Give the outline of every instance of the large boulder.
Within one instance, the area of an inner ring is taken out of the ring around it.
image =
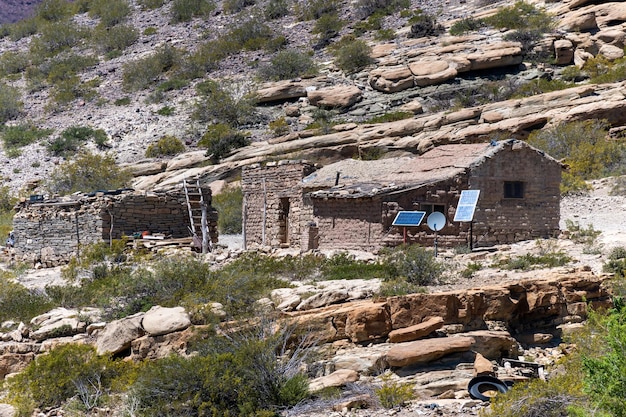
[[[145,334],[141,322],[145,313],[137,313],[137,314],[118,320],[108,323],[103,330],[99,331],[96,338],[96,347],[98,354],[112,353],[113,354],[121,352],[130,348],[132,342]]]
[[[191,325],[191,322],[189,316],[183,307],[179,307],[167,308],[159,306],[154,306],[143,315],[142,326],[145,332],[152,336],[156,336],[166,334],[185,329]]]
[[[0,404],[0,417],[13,417],[18,415],[17,411],[13,405],[7,404]]]
[[[4,379],[7,375],[19,372],[23,370],[35,357],[35,353],[25,353],[27,354],[10,353],[4,354],[0,356],[0,379]]]
[[[388,309],[386,303],[376,303],[356,308],[347,315],[346,328],[346,333],[352,342],[356,343],[370,340],[385,339],[391,329],[391,322]]]
[[[326,388],[333,387],[340,387],[345,385],[349,383],[358,381],[359,377],[358,373],[355,371],[346,369],[342,369],[334,372],[329,375],[317,378],[309,382],[309,390],[313,393],[318,392]]]
[[[324,108],[346,108],[351,106],[362,99],[362,92],[357,86],[338,86],[315,90],[307,92],[307,97],[312,105]]]
[[[471,337],[445,337],[443,338],[436,338],[426,339],[398,344],[390,348],[384,359],[387,364],[392,367],[403,367],[418,364],[424,364],[436,360],[453,353],[469,351],[476,341]]]
[[[259,103],[268,103],[307,96],[306,85],[301,82],[295,82],[286,80],[288,81],[281,81],[267,84],[257,91],[255,97]]]
[[[58,337],[76,334],[82,332],[86,329],[86,322],[81,319],[79,311],[70,309],[60,308],[56,308],[44,314],[35,317],[31,320],[31,324],[36,330],[29,332],[29,337],[35,340],[44,340],[53,337]]]
[[[391,93],[405,90],[414,86],[414,76],[410,69],[405,65],[394,67],[383,67],[375,69],[369,73],[369,83],[371,87],[378,91],[386,93]]]
[[[392,330],[389,334],[389,342],[394,343],[399,343],[417,340],[425,337],[439,329],[443,326],[444,320],[440,317],[432,317],[421,323],[401,329]]]

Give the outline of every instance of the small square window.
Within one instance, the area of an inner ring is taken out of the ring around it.
[[[519,199],[524,198],[524,183],[520,181],[504,181],[504,198]]]
[[[434,204],[428,203],[420,203],[419,206],[419,210],[422,211],[426,212],[426,217],[430,214],[434,212],[440,212],[444,214],[445,214],[445,205]]]

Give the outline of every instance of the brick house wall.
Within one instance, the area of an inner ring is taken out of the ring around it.
[[[131,235],[137,232],[163,233],[174,238],[190,237],[188,227],[190,223],[185,197],[182,192],[162,193],[142,193],[126,192],[119,195],[97,194],[93,196],[82,195],[55,201],[51,200],[33,204],[26,202],[20,204],[14,217],[13,226],[16,239],[15,244],[15,253],[18,259],[32,263],[39,262],[46,266],[54,266],[64,264],[79,254],[81,246]],[[210,239],[217,242],[217,212],[210,206],[207,213]],[[210,188],[202,191],[209,206],[211,201]]]
[[[245,243],[246,247],[256,245],[277,247],[281,246],[308,247],[310,234],[307,224],[311,219],[310,215],[305,215],[302,188],[301,183],[303,178],[315,170],[314,166],[302,161],[281,161],[264,164],[253,164],[242,169],[243,217],[243,226]]]
[[[496,158],[487,158],[480,164],[472,168],[468,188],[481,190],[473,226],[476,245],[488,245],[540,238],[554,237],[559,234],[560,204],[560,188],[562,167],[559,163],[530,147],[521,145],[518,141],[504,144],[510,149],[499,151]],[[523,195],[518,198],[505,198],[505,183],[522,183]]]

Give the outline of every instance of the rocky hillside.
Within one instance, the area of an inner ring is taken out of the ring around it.
[[[94,152],[109,152],[119,162],[133,166],[137,189],[175,185],[182,176],[198,174],[207,181],[234,176],[241,164],[283,157],[307,157],[321,162],[344,157],[369,157],[421,152],[440,143],[487,140],[512,136],[524,139],[532,131],[575,120],[607,119],[615,133],[620,131],[625,121],[622,78],[594,77],[593,71],[579,69],[590,59],[620,65],[624,40],[622,3],[552,2],[537,10],[550,15],[553,23],[512,30],[486,19],[511,2],[475,1],[446,1],[377,2],[364,0],[354,3],[295,2],[267,1],[248,2],[222,1],[192,17],[181,14],[176,1],[112,3],[107,12],[94,0],[65,13],[4,26],[9,35],[0,40],[1,69],[9,96],[3,118],[7,125],[40,133],[34,140],[20,136],[2,149],[3,181],[14,190],[47,178],[57,164],[72,154],[52,151],[66,128],[84,126],[105,131],[105,140],[80,144]],[[251,145],[207,158],[205,148],[214,133],[214,124],[226,124],[250,140]],[[146,149],[167,134],[182,140],[188,153],[173,159],[145,159]],[[66,21],[78,31],[65,34],[50,29]],[[205,81],[217,79],[221,98],[214,96]],[[256,104],[250,108],[247,94],[254,94]]]
[[[31,15],[36,5],[40,3],[41,0],[0,0],[0,24],[11,23],[21,20]]]

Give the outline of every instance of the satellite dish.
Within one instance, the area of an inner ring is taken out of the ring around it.
[[[444,214],[440,212],[433,212],[428,216],[427,220],[427,224],[431,230],[436,231],[440,231],[446,224],[446,218]]]

